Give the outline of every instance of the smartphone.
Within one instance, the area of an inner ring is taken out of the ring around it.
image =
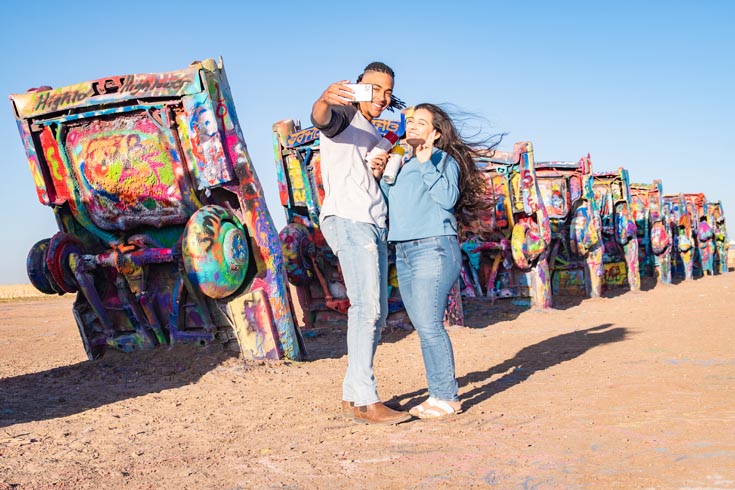
[[[346,84],[346,86],[351,88],[354,92],[355,101],[358,102],[368,101],[372,101],[373,89],[372,84]]]

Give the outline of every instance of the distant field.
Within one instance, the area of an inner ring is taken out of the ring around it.
[[[18,285],[0,285],[0,301],[5,300],[36,298],[50,298],[57,297],[57,295],[47,295],[37,290],[30,284],[20,284]]]

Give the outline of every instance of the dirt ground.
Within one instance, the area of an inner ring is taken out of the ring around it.
[[[653,488],[658,489],[735,489],[735,272],[668,286],[645,283],[643,292],[614,294],[598,300],[570,300],[545,313],[527,311],[507,303],[465,302],[468,327],[451,329],[464,412],[441,421],[414,420],[392,427],[356,425],[339,414],[340,386],[346,360],[344,331],[332,329],[306,332],[309,362],[255,362],[242,360],[217,348],[184,346],[126,355],[112,353],[94,363],[86,360],[71,312],[72,297],[0,302],[0,489],[210,489],[423,489],[446,488],[551,489]],[[407,408],[427,397],[417,333],[398,330],[387,332],[376,356],[376,373],[383,399]]]

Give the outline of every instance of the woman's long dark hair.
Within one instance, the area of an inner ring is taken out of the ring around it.
[[[481,141],[469,141],[460,135],[447,111],[437,105],[428,103],[422,103],[415,106],[414,109],[425,109],[433,115],[433,127],[440,133],[440,137],[434,142],[434,146],[446,152],[456,160],[460,168],[459,183],[459,197],[454,208],[454,213],[459,225],[458,235],[463,238],[464,230],[477,221],[478,216],[488,209],[490,205],[487,199],[488,183],[475,163],[475,159],[481,156],[488,157],[500,143],[505,134],[499,134],[493,135]]]

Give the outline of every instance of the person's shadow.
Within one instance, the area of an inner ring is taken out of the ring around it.
[[[576,358],[591,349],[601,345],[625,340],[629,331],[623,327],[609,328],[613,325],[609,323],[556,336],[521,349],[514,357],[483,371],[471,372],[457,379],[460,390],[459,397],[465,411],[499,393],[523,382],[535,373]],[[427,390],[423,389],[392,398],[388,404],[404,408],[412,406],[428,398]],[[463,386],[478,385],[466,392],[462,392]],[[501,376],[496,379],[492,378],[497,375]]]

